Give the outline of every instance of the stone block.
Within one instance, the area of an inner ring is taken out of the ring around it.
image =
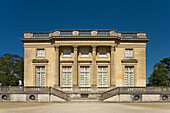
[[[153,101],[160,101],[160,95],[158,94],[143,94],[142,97],[142,101],[152,102]]]
[[[17,102],[22,101],[26,101],[26,94],[10,94],[10,101],[14,101]]]

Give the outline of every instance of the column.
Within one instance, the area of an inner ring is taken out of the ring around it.
[[[97,46],[96,45],[92,45],[92,87],[96,87],[97,85],[97,79],[96,66],[96,48]]]
[[[115,50],[115,46],[111,46],[111,62],[110,60],[111,64],[111,70],[110,68],[111,72],[111,86],[115,86],[116,82],[115,74],[114,65],[114,56]]]
[[[78,54],[77,50],[78,46],[76,45],[72,46],[74,47],[74,58],[73,71],[73,86],[78,86],[78,57],[77,59],[78,55],[77,52]]]
[[[54,46],[55,50],[55,61],[54,59],[55,62],[54,63],[55,67],[54,65],[55,69],[55,86],[58,87],[59,87],[59,77],[60,79],[59,74],[59,46]]]

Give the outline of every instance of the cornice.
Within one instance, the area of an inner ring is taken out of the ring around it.
[[[90,39],[94,40],[95,39],[102,40],[100,39],[104,40],[102,39],[106,40],[110,39],[112,40],[116,40],[120,42],[140,42],[145,43],[149,41],[151,39],[145,38],[122,38],[115,36],[56,36],[54,37],[55,36],[48,38],[21,38],[20,40],[25,43],[40,43],[42,42],[47,43],[52,42],[56,40],[60,41],[58,40],[69,39],[73,39],[75,40],[80,39],[78,40],[83,39],[89,39],[92,40]]]

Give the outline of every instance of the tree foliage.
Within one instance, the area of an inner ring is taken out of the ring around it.
[[[168,58],[164,58],[164,59],[159,62],[161,63],[156,63],[153,68],[154,69],[152,73],[149,78],[148,77],[149,83],[146,85],[149,86],[170,86],[170,72],[169,68],[170,64],[169,60],[170,62],[170,57]]]
[[[0,57],[0,82],[1,82],[3,86],[9,86],[9,85],[13,86],[18,85],[19,80],[22,80],[23,82],[23,77],[24,63],[23,58],[19,56],[14,54],[15,55],[9,54],[4,54],[4,55]]]

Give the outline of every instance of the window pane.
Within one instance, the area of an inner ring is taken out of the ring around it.
[[[71,84],[72,79],[71,72],[71,67],[62,67],[62,86],[69,87],[70,87],[72,83]]]
[[[40,57],[45,57],[45,50],[43,49],[37,49],[37,56]]]
[[[107,87],[107,81],[108,71],[108,67],[104,66],[106,67],[102,66],[99,66],[98,69],[98,86],[101,87]]]
[[[86,67],[81,66],[80,69],[80,86],[86,86],[86,87],[90,85],[90,80],[89,67],[88,66]]]
[[[125,74],[124,78],[125,86],[134,86],[134,67],[132,66],[125,66]]]
[[[45,66],[36,66],[36,86],[45,86]]]
[[[125,57],[133,57],[133,49],[126,49],[125,52]]]

